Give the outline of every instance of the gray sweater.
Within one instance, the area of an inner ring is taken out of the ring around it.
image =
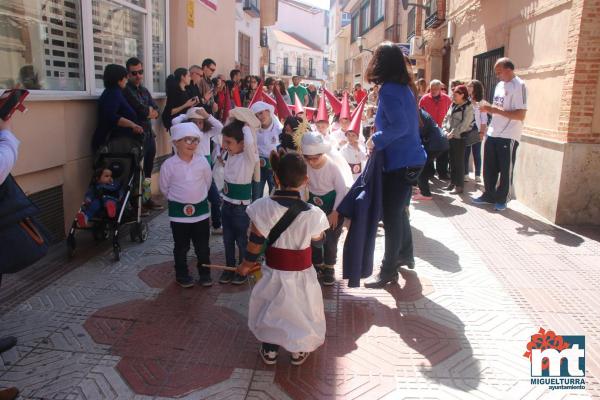
[[[474,120],[474,112],[472,104],[469,101],[461,105],[452,104],[443,120],[442,127],[445,133],[449,133],[448,138],[460,139],[462,133],[470,131]]]

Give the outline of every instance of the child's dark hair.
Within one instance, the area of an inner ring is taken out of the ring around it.
[[[307,175],[307,167],[302,155],[295,153],[278,153],[272,150],[270,157],[270,163],[279,181],[282,188],[297,188],[302,185]]]
[[[235,119],[225,126],[222,130],[222,135],[228,137],[235,139],[238,143],[244,140],[243,128],[245,124],[245,122]]]
[[[104,165],[99,165],[94,171],[93,178],[93,182],[97,182],[100,178],[101,177],[104,170],[109,169],[108,166]]]

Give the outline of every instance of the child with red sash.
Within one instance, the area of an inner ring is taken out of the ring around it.
[[[327,214],[330,226],[326,233],[323,248],[314,248],[312,256],[313,263],[321,278],[322,285],[329,286],[335,284],[335,273],[334,269],[337,259],[337,244],[342,231],[342,220],[339,216],[336,208],[347,193],[349,185],[344,177],[342,169],[329,155],[331,146],[320,133],[310,131],[302,134],[300,151],[308,165],[308,202],[320,208]]]
[[[236,267],[236,243],[239,250],[241,263],[247,244],[247,235],[250,222],[246,210],[252,199],[252,183],[254,174],[259,161],[259,157],[254,134],[250,127],[257,128],[261,124],[254,114],[249,108],[237,107],[230,111],[231,121],[222,129],[222,148],[227,151],[224,169],[224,182],[222,192],[223,203],[221,212],[223,231],[223,238],[225,250],[226,265],[230,267]],[[218,282],[222,284],[231,283],[239,285],[245,283],[248,278],[230,271],[224,271]]]
[[[300,189],[307,184],[307,166],[300,154],[288,153],[280,156],[274,152],[270,159],[278,189],[272,196],[259,199],[247,207],[247,213],[252,223],[249,241],[244,263],[238,267],[239,273],[245,275],[256,263],[265,246],[266,263],[262,267],[262,277],[255,286],[250,297],[248,320],[249,328],[261,343],[260,354],[264,362],[271,365],[276,363],[280,346],[291,352],[291,364],[301,365],[309,354],[324,343],[326,328],[322,295],[316,272],[311,263],[312,248],[322,246],[324,232],[330,225],[322,210],[301,200]]]
[[[189,273],[187,263],[187,256],[190,246],[190,241],[193,243],[197,259],[199,275],[199,281],[202,286],[211,286],[210,269],[201,265],[210,263],[209,239],[210,235],[209,220],[209,209],[207,199],[212,180],[211,168],[206,158],[196,151],[202,135],[198,127],[192,122],[176,124],[170,128],[172,142],[176,153],[163,163],[160,170],[160,190],[168,200],[168,211],[174,242],[174,250],[176,281],[181,287],[188,288],[193,286],[194,282]]]

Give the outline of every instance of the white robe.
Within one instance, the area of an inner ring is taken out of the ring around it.
[[[311,267],[301,271],[280,271],[263,264],[261,278],[252,290],[249,305],[248,326],[259,341],[279,345],[291,352],[311,352],[323,344],[325,339],[326,326],[321,288],[318,281],[315,269]],[[303,250],[310,246],[311,238],[319,235],[330,226],[323,211],[311,205],[309,210],[301,212],[287,230],[283,232],[273,245],[277,248],[295,250]],[[271,230],[287,209],[270,198],[262,198],[249,205],[246,211],[254,225],[263,236],[267,237]]]

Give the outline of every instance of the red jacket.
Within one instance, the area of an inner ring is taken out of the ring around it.
[[[367,96],[367,94],[366,90],[362,89],[360,90],[355,90],[354,93],[354,98],[357,103],[360,103],[363,99],[363,98]]]
[[[441,93],[439,97],[435,98],[432,97],[431,93],[426,93],[421,99],[419,103],[419,107],[423,109],[432,116],[433,119],[435,120],[439,127],[441,127],[444,118],[448,110],[452,104],[452,100],[447,94]]]

